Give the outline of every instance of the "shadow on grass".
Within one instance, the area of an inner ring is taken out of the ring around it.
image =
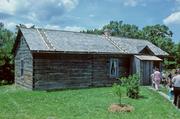
[[[106,86],[102,85],[104,86],[93,86],[79,87],[69,87],[63,88],[57,89],[59,88],[55,89],[48,89],[44,91],[49,92],[54,92],[61,91],[74,90],[83,90],[92,89],[96,89],[100,88],[98,89],[103,88],[108,88],[112,86]]]
[[[140,99],[148,99],[148,97],[143,95],[141,95],[137,98]]]

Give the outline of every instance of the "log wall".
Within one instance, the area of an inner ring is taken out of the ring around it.
[[[33,64],[34,72],[34,88],[40,90],[56,89],[67,88],[74,88],[78,87],[79,88],[83,87],[96,86],[109,86],[113,84],[113,83],[118,81],[114,78],[110,78],[109,73],[109,62],[110,58],[117,58],[122,62],[118,64],[121,66],[120,67],[119,74],[124,77],[124,75],[125,70],[128,74],[129,68],[129,58],[119,57],[120,56],[99,55],[71,54],[56,54],[52,53],[46,54],[35,53],[34,55],[33,53],[34,60]]]
[[[16,52],[15,59],[15,84],[24,86],[25,87],[32,89],[33,83],[33,58],[31,53],[28,47],[26,42],[22,36],[21,38]],[[24,72],[22,77],[21,75],[21,70],[20,68],[21,62],[22,58],[24,62]]]

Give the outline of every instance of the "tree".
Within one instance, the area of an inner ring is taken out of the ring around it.
[[[4,29],[4,24],[2,23],[0,23],[0,39],[4,40],[3,41],[3,43],[1,47],[0,48],[0,80],[5,80],[9,82],[10,83],[11,83],[14,81],[13,78],[14,80],[13,73],[14,75],[13,70],[14,70],[13,67],[14,66],[13,63],[14,62],[13,59],[12,49],[13,47],[15,37],[14,33],[10,31],[5,28]]]
[[[115,84],[117,83],[113,84],[112,89],[113,89],[113,93],[118,97],[119,104],[122,104],[122,100],[121,102],[122,98],[122,88],[121,84]]]
[[[176,61],[178,65],[177,64],[177,68],[180,67],[180,42],[177,44],[175,44],[172,50],[173,56],[175,57],[175,61]]]
[[[139,26],[128,24],[123,24],[123,21],[110,21],[110,23],[102,27],[104,28],[100,29],[96,29],[92,30],[82,31],[84,33],[94,34],[98,34],[100,35],[104,33],[102,32],[106,29],[112,30],[111,31],[111,35],[114,36],[122,37],[135,38],[141,38],[141,32],[138,27]]]
[[[142,29],[142,38],[148,40],[154,44],[159,47],[163,50],[171,54],[172,54],[172,48],[174,47],[174,43],[172,42],[172,38],[171,38],[173,34],[172,31],[170,31],[168,27],[164,25],[162,25],[156,24],[158,25],[151,26],[147,26]]]

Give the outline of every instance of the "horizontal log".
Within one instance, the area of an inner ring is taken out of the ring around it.
[[[32,89],[32,85],[30,85],[25,83],[19,82],[21,81],[16,81],[15,84],[21,86],[25,87],[29,89]]]

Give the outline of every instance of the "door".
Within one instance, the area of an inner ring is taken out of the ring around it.
[[[151,76],[150,78],[152,71],[152,66],[153,68],[152,63],[151,61],[141,61],[141,71],[142,79],[141,83],[144,85],[148,85],[151,84]]]

